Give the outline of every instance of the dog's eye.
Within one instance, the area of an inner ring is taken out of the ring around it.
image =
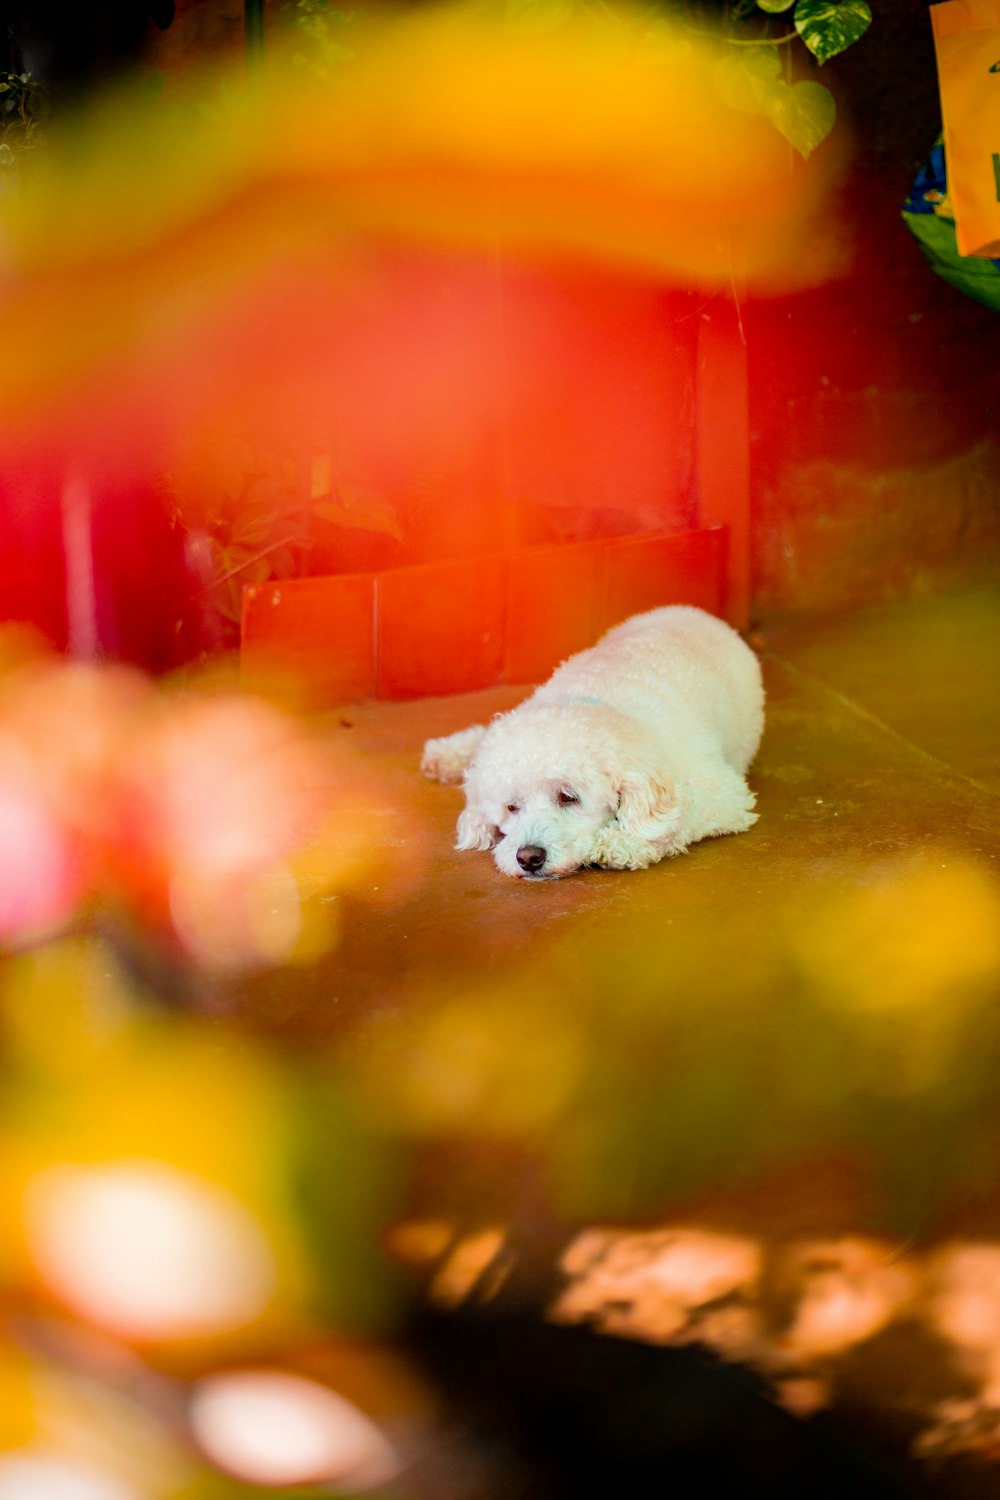
[[[560,807],[566,807],[578,805],[580,801],[579,796],[573,792],[568,790],[561,790],[557,795],[557,802]]]
[[[511,803],[507,804],[506,811],[510,814],[515,814],[519,812],[520,808],[519,804]]]

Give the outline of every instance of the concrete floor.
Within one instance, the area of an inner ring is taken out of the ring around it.
[[[487,854],[456,854],[451,845],[462,793],[419,777],[421,743],[509,708],[522,694],[505,688],[459,698],[351,705],[323,724],[335,748],[376,775],[371,847],[384,859],[369,888],[342,899],[341,943],[314,970],[259,983],[247,999],[263,1026],[320,1042],[342,1059],[378,1129],[400,1144],[412,1169],[398,1250],[443,1307],[498,1298],[653,1343],[701,1341],[763,1373],[790,1410],[813,1411],[841,1398],[906,1417],[905,1442],[927,1453],[1000,1452],[997,1359],[975,1329],[1000,1320],[1000,591],[975,591],[769,625],[755,635],[769,695],[766,732],[751,778],[758,795],[759,824],[638,873],[588,872],[556,883],[527,884],[500,877]],[[967,1493],[994,1494],[992,1468]],[[604,1223],[611,1239],[573,1239]]]
[[[375,776],[376,802],[367,827],[377,862],[369,889],[339,898],[340,944],[317,966],[256,984],[243,1001],[264,1027],[356,1051],[393,1129],[454,1154],[466,1135],[541,1161],[545,1200],[574,1224],[602,1215],[627,1220],[718,1203],[730,1220],[755,1183],[807,1179],[812,1191],[767,1191],[773,1233],[882,1227],[907,1235],[941,1233],[964,1212],[1000,1233],[1000,1195],[992,1208],[994,1114],[989,1066],[1000,1064],[996,1001],[1000,977],[1000,592],[978,591],[772,625],[757,634],[768,694],[766,734],[752,772],[760,819],[749,833],[709,841],[643,872],[587,872],[553,883],[516,882],[497,874],[489,855],[452,850],[461,790],[428,782],[417,771],[422,743],[513,705],[522,693],[509,687],[448,699],[350,705],[324,725],[334,746]],[[451,1177],[442,1168],[443,1196],[466,1212],[516,1212],[524,1180],[473,1165]],[[530,1098],[552,1055],[566,1063],[561,1102],[534,1111],[503,1103],[505,1086]],[[417,1061],[459,1103],[423,1107]],[[446,1007],[457,1007],[462,1042],[447,1041]]]
[[[788,896],[821,881],[857,882],[860,868],[882,857],[919,852],[940,843],[992,866],[1000,847],[1000,590],[925,599],[843,615],[776,624],[753,637],[763,660],[768,699],[766,731],[750,778],[758,794],[759,823],[747,834],[701,843],[684,856],[640,872],[587,872],[556,883],[530,884],[504,879],[486,854],[453,852],[454,823],[463,801],[460,790],[426,782],[417,771],[423,740],[485,719],[519,701],[523,690],[505,687],[447,699],[351,705],[329,720],[330,737],[375,773],[383,804],[372,842],[399,859],[398,878],[350,912],[338,951],[315,988],[306,983],[297,1003],[300,1025],[338,1032],[345,1012],[369,1014],[446,973],[470,978],[521,968],[557,937],[586,931],[590,943],[615,949],[621,923],[631,932],[644,915],[657,924],[657,959],[667,938],[664,923],[705,925],[705,964],[712,965],[711,923],[736,909],[756,912],[763,923]]]

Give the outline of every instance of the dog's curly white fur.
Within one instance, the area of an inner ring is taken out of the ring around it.
[[[563,876],[589,864],[612,869],[642,869],[706,837],[742,831],[756,822],[755,799],[744,777],[762,734],[764,697],[758,660],[734,630],[715,617],[692,607],[670,606],[633,617],[609,631],[595,647],[569,658],[525,703],[492,721],[425,744],[421,768],[433,780],[464,783],[467,802],[458,822],[458,850],[493,849],[497,869],[510,876],[534,879]]]

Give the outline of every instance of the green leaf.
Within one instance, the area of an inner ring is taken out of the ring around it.
[[[764,112],[780,132],[805,159],[809,156],[831,131],[836,119],[836,106],[832,94],[823,85],[810,81],[802,81],[774,93],[768,97]]]
[[[342,482],[337,486],[335,497],[326,497],[312,505],[314,516],[339,526],[377,532],[402,541],[402,532],[399,518],[395,506],[371,486],[350,482]]]
[[[795,27],[805,44],[821,64],[847,48],[863,34],[871,23],[872,14],[865,0],[797,0],[794,16]]]
[[[715,68],[714,81],[717,92],[725,104],[746,113],[765,115],[805,159],[826,138],[835,123],[836,111],[834,100],[829,91],[818,83],[807,81],[788,86],[782,77],[780,61],[774,48],[747,50],[748,55],[728,56]]]
[[[757,0],[757,4],[761,10],[769,14],[778,14],[787,11],[795,4],[795,0]]]
[[[768,113],[766,101],[770,95],[784,87],[781,75],[781,63],[775,47],[765,47],[730,52],[717,66],[713,76],[715,88],[720,98],[730,107],[748,113]]]
[[[776,46],[766,45],[742,50],[739,60],[746,71],[753,76],[762,79],[777,79],[783,77],[782,61]]]

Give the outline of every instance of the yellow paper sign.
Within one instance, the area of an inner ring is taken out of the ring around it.
[[[956,223],[957,245],[960,256],[1000,257],[1000,0],[948,0],[931,8],[941,99],[949,193]]]

